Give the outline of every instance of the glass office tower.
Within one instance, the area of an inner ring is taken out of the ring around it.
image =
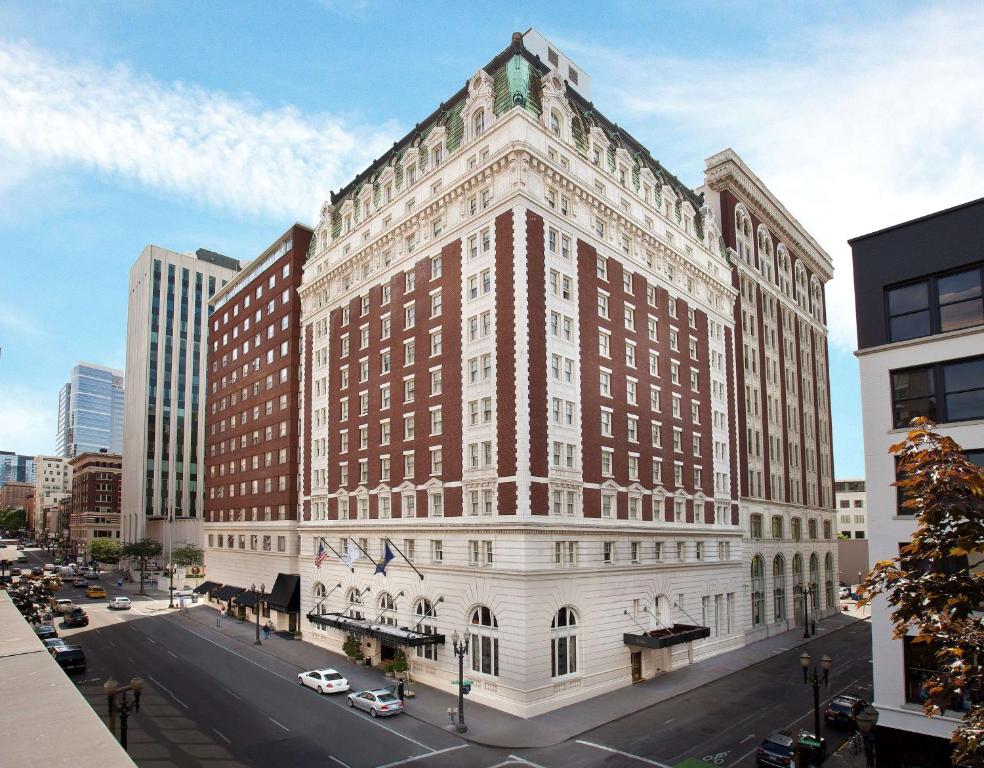
[[[56,454],[62,457],[71,458],[85,452],[96,452],[123,453],[123,439],[124,375],[122,371],[90,363],[80,362],[72,370],[69,380],[59,392],[58,427],[56,438]]]

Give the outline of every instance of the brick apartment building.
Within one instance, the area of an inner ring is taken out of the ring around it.
[[[296,223],[216,294],[208,329],[205,459],[206,487],[204,527],[207,581],[200,586],[225,603],[252,586],[265,586],[268,596],[260,609],[281,629],[297,629],[299,608],[297,553],[299,423],[300,299],[297,291],[312,234],[311,229]],[[235,609],[255,611],[254,596],[248,592],[232,602]]]
[[[70,540],[84,549],[96,538],[120,539],[120,523],[123,461],[121,455],[101,452],[85,452],[77,455],[69,460],[72,470],[72,483],[68,521]]]

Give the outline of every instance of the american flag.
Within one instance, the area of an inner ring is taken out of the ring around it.
[[[327,553],[325,549],[323,541],[319,542],[319,548],[315,558],[314,562],[317,568],[320,568],[322,564],[327,558]]]

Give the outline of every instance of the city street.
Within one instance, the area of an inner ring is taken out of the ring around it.
[[[122,683],[139,673],[147,685],[140,712],[130,718],[130,753],[140,766],[199,766],[204,762],[246,766],[334,764],[355,768],[409,764],[434,767],[532,765],[548,768],[588,768],[592,766],[673,766],[690,757],[726,768],[754,766],[754,750],[765,735],[779,727],[812,729],[812,689],[802,682],[795,636],[790,636],[790,648],[759,664],[553,746],[536,749],[498,749],[471,743],[444,729],[407,715],[380,721],[346,707],[344,695],[324,698],[297,685],[296,674],[301,668],[266,650],[226,639],[201,623],[202,613],[211,618],[213,609],[198,605],[185,614],[166,609],[166,600],[135,597],[132,611],[110,613],[104,600],[85,600],[81,590],[66,586],[60,592],[86,607],[91,621],[89,628],[58,631],[82,645],[89,659],[89,669],[78,685],[99,714],[106,710],[101,684],[110,676]],[[823,635],[806,647],[816,660],[826,652],[834,659],[829,688],[822,691],[822,700],[845,690],[870,698],[870,624],[863,622]],[[337,666],[357,687],[360,675],[372,679],[366,672],[341,662]],[[824,730],[831,754],[846,737],[846,731]],[[129,594],[106,580],[110,594]],[[326,652],[324,664],[333,663]]]

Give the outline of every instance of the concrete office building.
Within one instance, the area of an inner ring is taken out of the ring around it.
[[[826,385],[825,350],[812,333],[824,321],[809,297],[790,316],[791,329],[814,316],[794,347],[807,361],[790,368],[810,393],[796,398],[798,460],[814,457],[795,489],[766,497],[759,513],[743,502],[760,498],[759,486],[740,492],[738,433],[746,429],[745,401],[739,409],[735,303],[740,291],[718,213],[657,163],[645,147],[605,118],[578,89],[585,73],[534,30],[514,40],[446,102],[323,206],[302,284],[301,600],[305,638],[337,650],[348,632],[359,635],[373,661],[408,647],[416,679],[447,689],[458,668],[445,640],[456,629],[471,641],[466,666],[476,700],[528,717],[690,664],[788,625],[795,611],[792,590],[772,593],[783,606],[778,621],[765,617],[766,544],[748,541],[756,514],[784,517],[780,546],[799,552],[820,585],[832,544],[832,482],[821,458],[820,418],[807,433],[803,413],[818,414],[817,384]],[[763,219],[777,244],[786,240],[802,271],[827,280],[817,250],[786,214]],[[398,554],[380,574],[374,566],[388,550]],[[794,518],[814,535],[792,538]],[[338,554],[358,557],[350,567]]]
[[[207,323],[212,297],[238,272],[239,261],[204,249],[183,255],[151,244],[142,253],[130,270],[127,341],[121,537],[126,543],[148,536],[169,548],[185,542],[200,544],[204,494],[205,379]]]
[[[313,230],[296,223],[214,295],[208,333],[208,392],[206,396],[205,479],[206,488],[204,529],[207,581],[198,588],[231,605],[233,612],[248,611],[253,619],[258,609],[252,592],[242,592],[252,586],[264,587],[268,595],[261,602],[262,616],[280,630],[299,629],[298,512],[299,434],[300,299],[297,292]]]
[[[97,452],[123,453],[123,439],[124,375],[122,371],[90,363],[81,362],[72,368],[69,380],[61,389],[59,395],[58,420],[56,439],[56,454],[68,458],[87,452]]]
[[[35,531],[40,534],[46,533],[53,537],[64,537],[68,535],[67,527],[59,522],[59,503],[71,496],[73,469],[67,458],[56,456],[36,456],[35,461],[36,476],[34,509],[35,523]]]
[[[912,418],[923,415],[937,424],[937,431],[954,439],[974,462],[984,465],[984,251],[984,198],[851,240],[853,258],[865,451],[865,472],[871,557],[874,562],[898,556],[900,544],[910,540],[915,527],[913,511],[902,507],[895,486],[895,461],[887,449],[904,438]],[[880,765],[950,766],[948,738],[969,702],[952,702],[942,717],[926,718],[922,713],[926,678],[936,662],[930,645],[911,643],[909,637],[894,640],[887,601],[878,598],[872,608],[874,704],[881,713],[878,728],[878,760]]]
[[[868,535],[867,510],[865,483],[864,479],[852,479],[835,481],[835,498],[837,513],[837,533],[851,539],[866,539]]]

